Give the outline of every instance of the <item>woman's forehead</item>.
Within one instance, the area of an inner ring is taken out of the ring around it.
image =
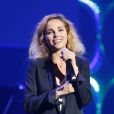
[[[65,24],[62,20],[58,19],[53,19],[49,21],[48,22],[46,28],[49,29],[49,28],[58,27],[65,27]]]

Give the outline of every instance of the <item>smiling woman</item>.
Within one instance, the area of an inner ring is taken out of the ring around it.
[[[24,103],[25,105],[25,109],[28,113],[32,112],[35,114],[83,114],[83,112],[82,107],[86,105],[90,102],[91,98],[90,83],[90,76],[89,65],[87,59],[80,57],[84,54],[85,50],[84,46],[80,40],[76,31],[74,28],[73,24],[68,20],[61,14],[50,14],[52,15],[45,16],[42,20],[38,25],[32,40],[29,50],[29,56],[27,72],[27,76],[25,82],[25,99]]]
[[[29,51],[29,57],[31,58],[44,57],[44,58],[48,56],[49,56],[49,51],[47,43],[45,40],[47,39],[45,37],[48,33],[53,32],[51,33],[55,32],[51,30],[52,31],[47,31],[45,30],[49,28],[46,28],[46,26],[50,23],[48,22],[52,21],[51,24],[54,21],[56,21],[62,24],[62,25],[67,32],[67,42],[66,47],[70,50],[74,52],[79,56],[84,54],[85,50],[84,46],[80,40],[75,28],[73,24],[73,23],[68,20],[61,14],[50,14],[52,15],[45,16],[37,25],[36,30],[34,34],[33,39],[30,46]],[[57,23],[53,23],[54,25]]]
[[[62,48],[65,48],[66,47],[67,39],[67,31],[63,22],[57,19],[54,19],[52,20],[47,23],[46,30],[46,38],[48,45],[52,51],[56,51]]]
[[[54,19],[52,20],[47,23],[46,30],[46,40],[48,44],[48,45],[52,51],[56,51],[62,48],[65,48],[66,47],[67,39],[67,31],[63,22],[57,19]]]

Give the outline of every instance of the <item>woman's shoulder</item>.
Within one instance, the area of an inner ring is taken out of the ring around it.
[[[76,60],[82,62],[87,61],[89,60],[85,57],[81,56],[76,56]]]
[[[89,65],[89,62],[87,58],[85,57],[80,56],[82,57],[78,56],[76,56],[76,61],[77,65],[81,67],[81,66],[85,65]]]
[[[27,61],[28,64],[36,65],[40,65],[45,63],[47,60],[47,58],[28,58]]]

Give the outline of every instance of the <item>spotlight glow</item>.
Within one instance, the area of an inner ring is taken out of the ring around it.
[[[91,0],[77,0],[80,2],[86,5],[93,11],[96,21],[96,29],[99,33],[100,27],[100,14],[99,16],[100,12],[100,9],[98,5]],[[91,62],[90,67],[93,71],[95,69],[97,65],[95,64],[97,64],[99,59],[100,59],[100,51],[101,51],[99,47],[100,47],[99,44],[100,45],[98,41],[98,46],[96,44],[96,51],[94,57]],[[97,37],[99,37],[99,39],[101,38],[100,34],[99,36],[97,34]],[[102,47],[103,47],[103,46],[102,45]],[[97,68],[98,68],[98,67],[97,66]],[[98,40],[98,39],[97,39],[97,40]]]
[[[100,13],[100,9],[99,9],[98,5],[90,0],[79,0],[79,1],[84,3],[88,5],[95,13],[95,14],[99,14]]]
[[[99,92],[100,88],[99,90],[99,84],[98,83],[94,78],[90,77],[90,82],[95,91],[95,92]]]
[[[25,87],[21,84],[17,87],[21,90],[25,89],[23,88]]]
[[[90,64],[90,68],[93,69],[97,63],[100,56],[100,51],[96,46],[96,52],[93,59]]]

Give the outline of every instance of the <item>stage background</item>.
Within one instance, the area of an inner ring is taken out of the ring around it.
[[[93,84],[92,87],[93,97],[92,101],[84,110],[86,114],[114,114],[114,91],[114,49],[114,0],[81,0],[27,0],[1,0],[0,3],[0,114],[25,114],[23,107],[23,102],[24,82],[26,74],[26,61],[28,57],[28,48],[35,29],[36,24],[46,15],[53,13],[60,13],[64,14],[67,18],[73,22],[86,48],[86,52],[85,57],[87,57],[90,63],[91,71],[91,78],[95,80],[98,85]]]

